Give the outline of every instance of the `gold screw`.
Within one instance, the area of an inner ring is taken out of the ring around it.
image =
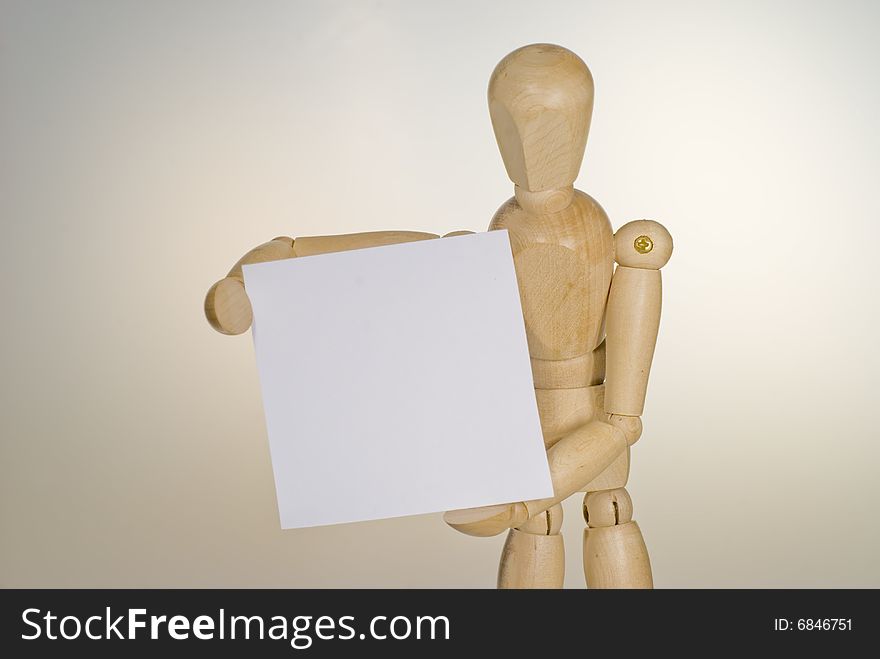
[[[635,239],[634,243],[634,247],[637,252],[641,254],[646,254],[652,251],[654,244],[651,238],[645,235],[641,235]]]

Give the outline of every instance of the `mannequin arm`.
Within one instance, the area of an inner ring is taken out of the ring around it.
[[[635,443],[641,433],[640,417],[642,413],[660,320],[661,302],[661,268],[670,258],[673,247],[672,238],[666,229],[657,222],[641,220],[628,223],[619,229],[615,236],[615,259],[618,265],[613,277],[608,302],[606,322],[606,375],[605,410],[612,424],[624,431],[629,444]]]
[[[293,239],[286,237],[278,237],[249,251],[232,267],[227,275],[211,286],[206,295],[204,309],[207,320],[215,330],[224,334],[235,335],[245,332],[252,324],[252,308],[244,288],[242,265],[283,259],[293,257]]]
[[[546,511],[578,491],[604,471],[627,447],[626,435],[619,429],[602,421],[594,420],[583,425],[561,439],[546,452],[554,493],[551,497],[515,503],[451,511],[444,513],[445,522],[464,534],[484,537],[496,535],[508,529],[521,526],[526,520]]]
[[[224,334],[235,335],[245,332],[251,325],[253,316],[251,305],[245,290],[242,269],[242,265],[313,255],[437,238],[436,234],[402,231],[379,231],[360,233],[296,238],[278,237],[247,252],[233,267],[225,277],[214,284],[207,293],[204,305],[206,318],[214,329]],[[457,231],[446,236],[459,235],[471,232]]]
[[[612,279],[606,318],[606,374],[605,409],[609,421],[596,420],[582,426],[552,446],[547,453],[555,496],[537,500],[447,512],[444,519],[453,528],[470,535],[491,536],[519,526],[580,490],[609,466],[626,448],[637,440],[641,433],[641,419],[650,368],[659,327],[661,295],[660,269],[668,260],[672,251],[672,238],[660,223],[642,220],[626,224],[615,234],[615,259],[619,265]]]

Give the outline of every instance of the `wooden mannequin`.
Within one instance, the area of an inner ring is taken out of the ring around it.
[[[652,587],[652,577],[648,555],[626,491],[631,447],[643,430],[640,421],[659,323],[661,295],[660,269],[672,254],[672,239],[664,227],[653,221],[629,222],[614,234],[606,214],[595,200],[572,187],[584,155],[593,103],[593,80],[587,67],[576,55],[558,45],[536,44],[517,49],[499,62],[489,84],[489,106],[495,135],[516,195],[499,208],[488,228],[508,230],[520,289],[538,407],[554,489],[554,497],[445,513],[448,525],[474,536],[492,536],[509,529],[499,568],[499,588],[561,587],[563,582],[562,501],[579,490],[585,493],[584,567],[588,587]],[[241,275],[241,264],[439,237],[433,234],[394,231],[302,238],[277,238],[248,252],[207,294],[204,310],[211,325],[220,332],[237,335],[247,330],[253,318]]]

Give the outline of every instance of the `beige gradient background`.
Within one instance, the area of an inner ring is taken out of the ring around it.
[[[512,190],[495,147],[485,104],[487,76],[504,53],[531,41],[554,41],[577,51],[593,70],[597,88],[593,128],[578,185],[601,201],[616,225],[644,216],[664,222],[675,236],[676,252],[665,271],[665,312],[640,443],[635,447],[630,489],[660,587],[880,586],[878,511],[878,224],[876,194],[880,166],[878,9],[869,2],[410,2],[0,2],[0,256],[2,392],[0,403],[0,586],[492,586],[503,537],[482,540],[455,534],[436,515],[304,530],[280,531],[251,338],[216,335],[202,316],[203,293],[245,250],[278,234],[303,235],[380,229],[481,230]],[[566,505],[567,586],[582,585],[579,499]]]

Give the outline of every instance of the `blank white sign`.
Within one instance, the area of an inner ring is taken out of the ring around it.
[[[538,416],[518,288],[507,231],[492,232],[349,251],[244,266],[245,285],[254,310],[253,333],[282,528],[294,528],[418,514],[552,496],[553,492]]]

